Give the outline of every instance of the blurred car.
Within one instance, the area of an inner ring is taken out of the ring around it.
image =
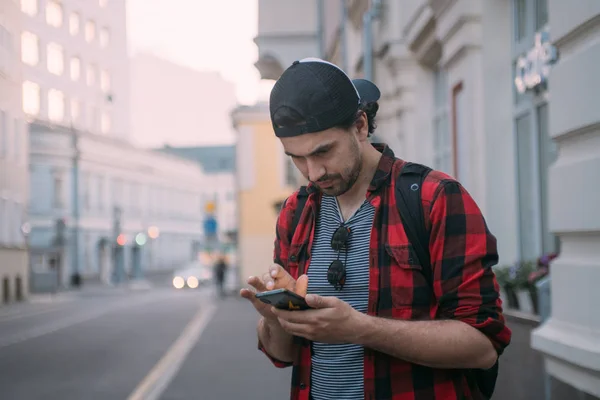
[[[194,289],[207,284],[211,282],[213,278],[213,271],[211,267],[204,265],[199,262],[195,262],[190,264],[189,264],[182,268],[175,271],[172,280],[173,287],[177,289],[183,289],[187,288]]]

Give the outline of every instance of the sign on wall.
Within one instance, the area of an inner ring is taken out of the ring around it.
[[[539,32],[535,34],[534,47],[525,54],[519,57],[516,62],[515,81],[516,88],[519,93],[524,93],[529,90],[534,90],[542,85],[546,84],[550,71],[551,66],[557,62],[558,58],[558,49],[550,42],[548,32]]]

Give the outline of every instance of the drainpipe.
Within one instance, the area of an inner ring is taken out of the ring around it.
[[[325,12],[324,7],[324,0],[317,0],[317,22],[318,26],[317,27],[318,53],[318,57],[324,59],[325,55],[324,42],[324,16]]]
[[[348,16],[346,4],[346,0],[340,0],[341,14],[341,18],[340,33],[342,65],[342,69],[348,73],[348,66],[347,43],[347,36],[346,27]]]
[[[381,0],[372,0],[369,8],[363,16],[363,52],[364,50],[363,63],[364,79],[373,80],[373,46],[372,23],[377,17],[378,19],[381,4]]]
[[[73,227],[72,225],[73,235],[73,243],[72,274],[74,275],[79,273],[79,229],[80,219],[79,186],[79,169],[80,153],[78,139],[78,133],[71,124],[72,145],[73,149],[72,180],[72,199],[73,203],[72,207]]]

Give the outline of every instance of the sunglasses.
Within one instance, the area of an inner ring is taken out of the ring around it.
[[[349,227],[342,225],[337,228],[332,237],[331,244],[332,249],[338,252],[337,259],[331,262],[327,272],[327,279],[330,284],[334,286],[335,290],[342,290],[346,279],[346,267],[348,254],[347,247],[351,231]],[[340,251],[346,249],[344,262],[340,261]]]

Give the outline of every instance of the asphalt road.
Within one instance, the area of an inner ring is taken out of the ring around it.
[[[0,308],[0,400],[70,399],[125,399],[130,400],[159,398],[166,400],[191,399],[215,400],[228,399],[289,399],[290,369],[276,369],[256,348],[256,313],[247,302],[234,296],[218,302],[210,291],[176,291],[163,283],[152,289],[142,290],[99,289],[47,298],[32,303]],[[529,338],[531,325],[512,323],[513,341],[500,361],[500,373],[494,400],[543,399],[542,358],[530,348]],[[155,384],[162,379],[161,396],[130,396],[146,386]],[[575,395],[556,398],[576,398]]]
[[[130,292],[110,290],[93,294],[65,295],[54,301],[25,304],[0,310],[0,398],[8,400],[35,399],[126,399],[159,361],[177,339],[198,310],[208,306],[210,299],[198,291],[178,291],[166,288]]]

